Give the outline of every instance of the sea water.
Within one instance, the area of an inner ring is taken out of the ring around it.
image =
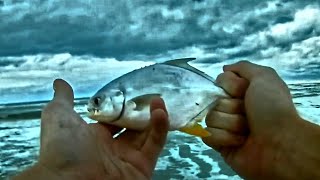
[[[39,145],[40,123],[39,119],[42,107],[47,102],[37,102],[33,103],[18,103],[14,104],[0,105],[0,178],[5,178],[14,175],[35,163],[39,154]],[[162,152],[157,164],[153,179],[157,180],[168,179],[241,179],[223,160],[219,154],[204,144],[201,139],[178,132],[169,132],[167,144]],[[293,98],[295,104],[301,116],[310,121],[315,123],[320,124],[320,82],[300,82],[289,85]],[[83,108],[87,100],[88,99],[77,99],[75,108],[85,119],[85,109]]]

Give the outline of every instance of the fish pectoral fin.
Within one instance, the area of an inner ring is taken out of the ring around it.
[[[158,97],[162,96],[160,95],[162,94],[146,94],[144,95],[138,96],[130,100],[131,102],[135,103],[136,108],[135,106],[134,110],[141,110],[147,106],[149,106],[153,98]]]
[[[194,135],[200,137],[207,137],[211,135],[212,134],[205,129],[199,124],[197,123],[195,123],[191,125],[188,125],[179,129],[179,131],[192,135]]]
[[[132,101],[127,101],[126,103],[126,107],[124,107],[128,110],[134,110],[136,107],[136,103]]]

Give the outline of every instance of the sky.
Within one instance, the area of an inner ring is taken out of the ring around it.
[[[286,79],[318,79],[320,66],[320,0],[264,0],[240,0],[236,1],[228,0],[163,0],[159,1],[141,0],[72,0],[0,0],[0,93],[3,97],[0,101],[10,101],[10,94],[17,92],[21,93],[19,89],[26,88],[33,92],[35,99],[42,92],[47,92],[51,86],[50,81],[57,77],[62,77],[73,82],[81,95],[87,95],[93,92],[102,83],[135,68],[171,59],[186,57],[197,57],[196,65],[214,77],[220,72],[222,65],[245,59],[255,63],[273,67]],[[28,91],[24,91],[28,96],[33,95]],[[69,72],[79,73],[76,77]],[[82,83],[89,82],[87,86]]]

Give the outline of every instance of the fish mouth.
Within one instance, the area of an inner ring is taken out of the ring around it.
[[[101,115],[101,111],[100,110],[95,108],[91,109],[88,108],[88,115],[89,117],[93,117]]]

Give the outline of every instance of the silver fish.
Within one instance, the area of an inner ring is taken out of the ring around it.
[[[165,101],[169,117],[169,130],[179,130],[186,133],[202,137],[211,135],[199,124],[206,115],[209,109],[213,107],[217,99],[221,97],[228,97],[224,90],[216,85],[214,79],[201,71],[189,65],[188,62],[196,58],[186,58],[167,61],[163,63],[158,63],[133,71],[113,80],[98,91],[95,95],[90,98],[88,105],[89,117],[94,120],[130,129],[139,130],[146,128],[150,122],[149,106],[152,98],[161,96]]]

